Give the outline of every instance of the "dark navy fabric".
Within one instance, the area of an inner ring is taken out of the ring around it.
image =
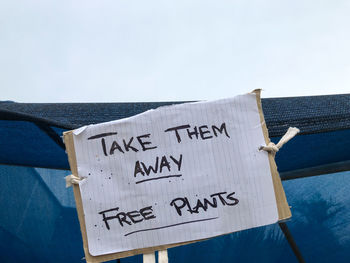
[[[282,147],[276,156],[276,163],[280,172],[292,171],[297,169],[301,169],[340,162],[349,161],[350,159],[350,129],[345,130],[340,130],[329,132],[312,134],[298,135]],[[279,141],[280,137],[272,137],[272,141],[276,143]]]
[[[69,170],[69,165],[65,151],[61,148],[34,124],[29,122],[3,121],[0,120],[0,132],[1,136],[0,145],[0,159],[2,164],[18,164],[27,166],[65,169]],[[276,156],[276,162],[280,172],[292,171],[298,169],[339,162],[350,160],[350,129],[348,130],[341,130],[330,132],[303,135],[299,135],[285,145]],[[63,131],[62,129],[54,128],[54,129],[60,137]],[[281,137],[271,137],[272,141],[277,142]]]
[[[62,136],[63,127],[70,128],[79,127],[83,125],[108,121],[128,117],[142,112],[149,109],[174,103],[176,102],[136,103],[86,103],[36,104],[24,103],[2,102],[0,106],[0,163],[7,164],[60,169],[69,169],[65,151],[56,144],[47,134],[31,121],[22,121],[30,116],[40,121],[47,120],[51,123],[55,123],[61,127],[50,126],[57,132],[57,136]],[[285,133],[288,127],[295,126],[301,130],[300,134],[285,146],[277,156],[276,160],[281,173],[321,165],[346,161],[350,161],[349,151],[350,139],[349,133],[350,127],[350,95],[341,95],[262,99],[263,110],[271,139],[275,142]],[[20,118],[20,116],[10,116],[9,112],[24,115],[21,122],[12,118]]]
[[[83,257],[82,242],[72,189],[65,189],[64,176],[70,173],[66,152],[42,129],[42,125],[49,125],[60,139],[64,131],[84,125],[118,119],[131,116],[149,109],[173,103],[132,103],[40,104],[0,102],[0,164],[9,164],[0,166],[0,262],[80,262]],[[301,129],[301,133],[283,147],[276,155],[276,162],[281,175],[304,169],[350,163],[350,95],[262,99],[265,118],[272,141],[277,142],[290,126],[295,126]],[[283,182],[287,198],[294,217],[287,223],[294,238],[307,262],[349,262],[350,256],[350,172],[317,176]],[[171,249],[169,251],[170,262],[296,262],[296,258],[278,226],[272,225],[219,237],[203,242]],[[141,262],[141,256],[125,258],[121,262]],[[39,169],[31,167],[42,167],[68,170]]]
[[[309,134],[318,133],[350,128],[350,94],[345,94],[343,95],[313,96],[280,98],[274,98],[262,99],[263,110],[268,129],[271,137],[279,137],[285,133],[286,128],[291,127],[297,127],[301,130],[301,134]]]
[[[298,126],[301,130],[302,134],[316,133],[350,128],[350,94],[345,94],[341,95],[311,96],[300,97],[274,98],[261,99],[266,122],[272,137],[278,137],[284,134],[286,129],[291,126]],[[68,127],[78,127],[89,124],[109,121],[128,117],[161,106],[181,103],[183,102],[146,102],[124,103],[28,103],[0,102],[0,119],[5,119],[9,112],[21,113],[49,120]]]
[[[20,121],[6,121],[0,120],[0,163],[7,164],[14,164],[35,167],[40,167],[64,169],[69,169],[68,159],[64,149],[60,148],[51,138],[34,124],[30,122]],[[61,136],[63,130],[56,128],[56,132],[58,132],[58,136]]]
[[[0,165],[0,262],[80,262],[83,257],[82,240],[71,188],[65,188],[64,177],[70,172],[47,169],[39,169]],[[350,172],[339,173],[286,181],[283,184],[293,216],[287,224],[306,261],[322,263],[331,262],[349,262],[350,256]],[[219,237],[206,241],[180,247],[169,249],[169,262],[176,263],[209,262],[228,263],[232,262],[287,263],[297,263],[296,258],[277,224],[268,226],[252,229]],[[122,263],[142,262],[142,256],[121,259]]]

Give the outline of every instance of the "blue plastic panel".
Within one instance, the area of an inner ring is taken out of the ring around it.
[[[38,169],[1,165],[0,170],[0,262],[80,262],[83,255],[82,243],[79,224],[74,206],[72,191],[65,188],[64,177],[67,173],[62,171]],[[287,223],[307,263],[308,262],[349,262],[350,256],[350,172],[340,173],[287,181],[283,182],[289,204],[292,208],[293,218]],[[295,257],[277,224],[244,231],[177,248],[169,249],[170,262],[175,263],[192,262],[220,262],[224,263],[233,262],[297,262]],[[121,262],[142,262],[140,256],[122,259]]]

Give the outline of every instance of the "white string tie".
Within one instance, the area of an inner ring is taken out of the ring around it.
[[[168,256],[167,249],[162,250],[158,251],[158,263],[168,263]]]
[[[84,179],[85,178],[78,177],[72,174],[65,177],[66,184],[66,188],[70,187],[74,184],[80,184],[78,183]]]
[[[155,254],[154,252],[150,252],[152,253],[143,254],[143,263],[156,263]]]
[[[275,144],[272,142],[271,142],[266,146],[261,146],[260,145],[259,150],[263,150],[274,155],[281,149],[283,145],[293,138],[294,136],[300,132],[300,131],[298,128],[294,127],[290,127],[284,135],[277,144]]]
[[[158,263],[168,263],[168,256],[167,249],[163,249],[165,250],[159,250],[158,253]],[[143,263],[156,263],[155,253],[153,252],[149,253],[143,254]]]

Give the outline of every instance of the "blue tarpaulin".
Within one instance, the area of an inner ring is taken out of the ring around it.
[[[0,103],[0,262],[79,262],[83,257],[82,242],[72,189],[66,189],[63,178],[69,173],[69,166],[61,137],[63,131],[89,124],[103,122],[131,116],[149,109],[173,103],[89,103],[39,104],[4,102]],[[290,126],[297,126],[302,132],[281,149],[275,157],[293,216],[287,223],[289,229],[306,262],[348,262],[350,258],[350,228],[348,227],[350,218],[350,172],[350,141],[350,95],[342,95],[262,99],[265,118],[271,139],[276,143]],[[170,262],[298,262],[280,228],[277,224],[264,227],[248,230],[181,247],[169,249]],[[121,262],[141,262],[140,256],[121,259]]]

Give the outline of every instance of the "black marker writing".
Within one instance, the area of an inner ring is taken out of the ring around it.
[[[156,146],[152,146],[152,142],[150,140],[151,135],[150,133],[137,136],[135,141],[133,136],[127,139],[124,138],[107,142],[106,137],[119,134],[116,132],[106,132],[108,133],[103,133],[92,136],[87,139],[90,140],[97,139],[101,138],[101,145],[103,153],[106,156],[112,155],[116,153],[116,152],[124,154],[127,152],[137,152],[140,150],[145,151],[155,149],[158,147]]]
[[[240,201],[232,196],[236,193],[234,192],[227,194],[227,192],[221,192],[210,195],[210,197],[213,199],[209,201],[206,197],[202,200],[198,198],[193,207],[187,197],[180,197],[173,199],[170,203],[170,205],[174,207],[176,211],[179,216],[182,216],[184,207],[186,212],[187,211],[191,213],[189,214],[198,213],[201,211],[207,211],[209,207],[213,208],[217,208],[219,204],[217,198],[218,197],[222,205],[234,206],[238,204],[239,202]]]
[[[181,225],[190,224],[200,222],[214,220],[220,218],[218,217],[211,217],[213,218],[209,218],[203,219],[195,220],[184,222],[177,223],[169,225],[157,227],[145,229],[138,230],[130,232],[124,235],[125,236],[126,236],[137,233],[156,230],[167,228],[174,227]]]
[[[156,218],[157,217],[153,214],[153,210],[152,206],[148,206],[138,210],[136,210],[128,212],[117,212],[119,211],[119,207],[114,208],[106,210],[100,212],[98,213],[102,215],[102,219],[107,229],[110,230],[110,226],[108,222],[109,221],[114,219],[118,219],[118,222],[122,228],[125,224],[130,225],[142,222],[142,221]],[[114,212],[115,213],[107,217],[106,214]]]
[[[173,168],[177,169],[177,172],[181,170],[182,161],[183,157],[181,153],[180,155],[181,156],[177,157],[171,155],[168,157],[164,155],[161,158],[157,156],[155,160],[154,166],[153,164],[147,164],[142,161],[139,161],[139,160],[135,162],[134,173],[134,177],[136,177],[139,175],[145,176],[149,176],[150,174],[154,174],[166,172],[170,172],[174,169]]]
[[[191,126],[187,124],[188,125],[183,125],[170,128],[166,129],[165,132],[174,131],[175,131],[175,133],[178,143],[182,142],[181,141],[181,138],[178,132],[179,130],[188,128]]]
[[[144,151],[153,149],[157,148],[157,146],[149,147],[145,145],[149,145],[152,143],[149,141],[144,141],[143,138],[149,138],[150,136],[150,134],[144,134],[146,135],[137,136],[137,139],[141,146],[142,146],[142,150]]]
[[[221,128],[219,128],[214,125],[212,125],[212,129],[214,133],[214,135],[217,137],[218,136],[217,131],[220,132],[221,135],[223,131],[224,133],[225,131],[225,135],[229,138],[230,138],[229,134],[227,133],[226,124],[224,123],[222,123],[220,127]]]
[[[92,136],[87,139],[90,140],[100,138],[109,136],[114,135],[118,134],[116,133],[118,132],[106,132],[108,133],[103,133]]]
[[[175,135],[178,143],[181,143],[182,139],[181,135],[187,137],[192,140],[193,139],[200,139],[205,140],[214,138],[214,136],[217,137],[221,134],[225,134],[229,139],[230,137],[227,131],[226,124],[227,123],[222,123],[220,127],[218,127],[214,125],[211,126],[211,130],[207,125],[203,125],[198,127],[196,126],[192,127],[188,124],[169,128],[164,131],[165,132],[174,132]],[[179,132],[185,129],[187,133],[181,132]]]

